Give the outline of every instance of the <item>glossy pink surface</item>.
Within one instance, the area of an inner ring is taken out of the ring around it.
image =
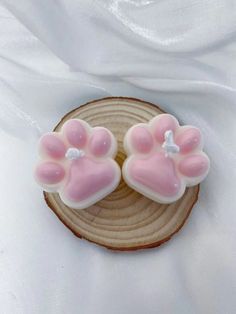
[[[170,115],[168,114],[163,114],[155,121],[153,127],[153,131],[155,139],[160,143],[162,143],[164,140],[164,135],[167,130],[172,130],[173,132],[175,131],[177,126],[176,123],[175,119]]]
[[[71,119],[65,123],[59,132],[52,132],[45,135],[40,139],[41,164],[35,168],[35,176],[39,184],[47,191],[58,192],[66,206],[73,206],[77,209],[82,209],[95,203],[103,197],[110,193],[117,185],[120,177],[120,172],[112,158],[116,148],[116,141],[109,131],[105,128],[96,127],[92,128],[84,121],[77,119]]]
[[[182,160],[180,162],[178,166],[180,172],[184,175],[188,177],[197,177],[202,175],[207,171],[209,166],[209,162],[207,158],[205,156],[199,155],[195,154],[197,155],[192,155],[188,156]]]
[[[131,142],[133,146],[138,152],[143,153],[149,153],[153,146],[153,138],[151,134],[147,128],[141,126],[137,126],[137,127],[133,129],[133,131],[131,135]]]
[[[65,123],[64,127],[63,127],[65,135],[69,143],[74,147],[78,148],[82,148],[85,146],[87,139],[87,133],[85,128],[79,120],[73,119]]]
[[[186,186],[191,186],[200,183],[206,176],[210,167],[209,160],[206,155],[202,153],[202,136],[200,130],[191,126],[180,126],[177,120],[171,114],[161,114],[146,124],[141,126],[132,127],[125,140],[128,158],[126,165],[123,169],[124,179],[140,192],[158,202],[172,202],[180,197]]]
[[[177,136],[176,137],[176,143],[180,148],[180,153],[186,154],[192,151],[198,147],[200,143],[201,139],[201,134],[198,128],[188,128],[182,132]]]
[[[43,152],[50,157],[56,159],[60,159],[64,157],[66,151],[66,147],[62,140],[52,133],[48,133],[43,136],[40,141],[40,146]]]
[[[144,159],[138,159],[134,160],[130,166],[130,174],[132,178],[137,182],[164,196],[169,197],[173,196],[177,194],[180,188],[181,184],[179,179],[176,174],[175,168],[175,164],[171,158],[167,157],[162,153],[155,153],[150,156]]]
[[[79,159],[72,161],[69,171],[67,182],[64,188],[64,193],[67,198],[71,201],[79,202],[86,199],[93,195],[99,191],[105,188],[114,180],[115,174],[114,168],[110,162],[104,161],[96,161],[87,157],[83,157]]]
[[[90,139],[89,144],[90,153],[98,157],[102,156],[107,154],[111,146],[111,137],[108,131],[104,129],[97,129],[95,128],[93,133]]]
[[[36,176],[39,181],[45,184],[54,184],[58,183],[63,180],[64,176],[65,176],[65,172],[63,168],[60,164],[53,162],[45,162],[41,164],[36,168]]]

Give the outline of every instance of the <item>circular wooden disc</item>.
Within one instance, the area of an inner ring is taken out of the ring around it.
[[[162,204],[156,203],[133,190],[127,186],[122,179],[118,188],[104,199],[96,204],[84,210],[77,210],[70,208],[63,204],[57,193],[52,193],[44,192],[45,199],[48,205],[56,214],[59,218],[75,235],[111,249],[120,250],[133,250],[158,246],[167,241],[181,228],[189,215],[193,206],[198,199],[199,186],[188,188],[182,198],[176,202],[171,204]],[[93,101],[82,106],[66,115],[55,128],[55,131],[59,130],[66,120],[73,118],[79,118],[85,120],[92,126],[103,126],[111,130],[115,136],[118,142],[118,153],[116,159],[121,167],[126,157],[123,147],[123,139],[126,132],[132,125],[142,122],[147,122],[153,117],[163,112],[160,108],[150,103],[131,98],[117,97],[112,97]]]

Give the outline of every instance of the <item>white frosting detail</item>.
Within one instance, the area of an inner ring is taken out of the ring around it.
[[[85,152],[84,151],[77,148],[68,148],[66,152],[65,157],[70,160],[78,159],[84,156],[85,154]]]
[[[173,131],[171,130],[167,130],[164,135],[165,139],[164,144],[163,142],[162,146],[165,151],[167,156],[169,156],[171,154],[178,153],[180,150],[179,146],[175,144],[173,136]]]

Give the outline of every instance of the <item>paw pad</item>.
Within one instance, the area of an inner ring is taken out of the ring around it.
[[[206,176],[209,170],[210,162],[206,154],[202,151],[203,145],[202,135],[199,129],[191,126],[180,126],[176,118],[169,114],[161,114],[156,117],[146,124],[142,123],[131,127],[127,133],[124,140],[124,146],[128,157],[123,166],[123,175],[128,185],[149,198],[160,203],[170,203],[175,201],[181,197],[184,193],[186,186],[192,186],[201,182]]]
[[[117,145],[115,138],[108,129],[101,127],[92,128],[84,121],[77,119],[71,119],[64,124],[60,132],[51,132],[42,136],[39,142],[39,152],[41,159],[35,170],[35,177],[37,182],[47,191],[54,192],[58,192],[63,202],[68,206],[79,209],[85,208],[97,202],[113,191],[117,186],[120,180],[120,169],[113,159],[116,153]]]

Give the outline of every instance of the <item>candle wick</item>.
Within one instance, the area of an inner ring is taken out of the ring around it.
[[[65,154],[65,157],[70,160],[73,160],[78,159],[84,156],[85,154],[85,152],[84,151],[77,148],[68,148]]]
[[[167,130],[164,135],[165,140],[162,145],[162,147],[165,151],[166,158],[167,157],[171,155],[171,154],[175,154],[179,152],[180,150],[179,146],[175,144],[174,140],[173,131],[171,130]]]

